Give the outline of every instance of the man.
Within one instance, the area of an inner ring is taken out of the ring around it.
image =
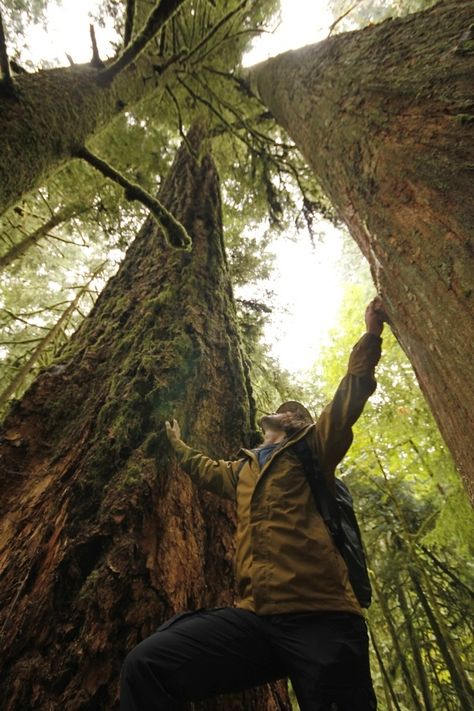
[[[175,616],[128,654],[122,673],[121,711],[176,711],[187,701],[197,701],[222,693],[238,691],[289,676],[302,711],[375,711],[376,703],[370,675],[366,623],[348,578],[348,570],[318,511],[300,461],[290,446],[304,437],[318,458],[329,489],[334,490],[334,471],[352,443],[352,427],[375,388],[374,369],[380,357],[384,312],[379,298],[368,305],[365,315],[367,332],[352,349],[347,372],[330,403],[315,422],[304,406],[295,402],[284,403],[277,411],[261,419],[264,441],[257,450],[241,450],[242,458],[236,461],[214,461],[182,442],[178,422],[166,423],[168,437],[183,468],[198,485],[237,503],[237,524],[235,565],[239,599],[236,607],[196,611]]]

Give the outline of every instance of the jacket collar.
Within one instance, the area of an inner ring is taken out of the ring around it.
[[[308,425],[306,425],[292,435],[292,436],[281,442],[281,446],[276,449],[270,456],[265,463],[260,472],[259,481],[261,480],[262,476],[267,470],[275,458],[283,451],[301,439],[313,428],[314,428],[316,423],[313,422]],[[238,453],[243,454],[252,459],[256,463],[258,464],[258,460],[256,454],[251,450],[245,448],[241,448]]]

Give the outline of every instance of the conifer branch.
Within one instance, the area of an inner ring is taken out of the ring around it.
[[[124,48],[128,46],[131,40],[132,35],[133,31],[134,18],[135,14],[135,0],[127,0],[125,23],[123,44]]]
[[[2,87],[6,93],[13,94],[15,93],[15,89],[11,71],[7,48],[2,15],[0,10],[0,67],[2,76],[1,81]]]
[[[174,94],[169,86],[167,86],[166,90],[168,94],[171,98],[175,106],[177,114],[178,122],[178,127],[181,138],[187,147],[188,150],[193,157],[196,158],[196,154],[187,137],[184,130],[180,106],[178,101]]]
[[[192,48],[186,57],[186,61],[194,55],[203,47],[207,45],[209,41],[219,30],[223,26],[228,23],[231,19],[237,15],[249,4],[249,0],[244,0],[235,8],[217,22],[196,46]]]
[[[130,201],[137,201],[142,203],[153,215],[159,224],[168,243],[173,247],[177,249],[190,250],[192,243],[191,238],[184,227],[162,204],[158,199],[153,197],[139,185],[130,181],[121,173],[108,164],[108,163],[91,152],[87,148],[83,147],[75,151],[74,155],[79,158],[83,159],[104,175],[124,188],[126,199]]]
[[[141,32],[127,45],[119,56],[108,66],[100,72],[98,78],[101,82],[108,83],[112,82],[114,78],[137,58],[162,27],[170,20],[185,0],[161,0],[158,5],[150,14]]]
[[[36,339],[31,339],[31,342],[35,341],[39,344],[31,352],[30,356],[19,370],[11,382],[0,395],[0,407],[3,407],[7,402],[24,384],[29,374],[48,347],[61,332],[78,306],[80,301],[92,282],[101,272],[104,268],[106,261],[95,270],[88,281],[84,286],[80,287],[74,299],[70,302],[68,307],[44,337]]]
[[[33,232],[29,234],[17,243],[12,246],[4,255],[0,256],[0,272],[5,269],[16,260],[23,255],[42,238],[47,236],[51,229],[68,220],[81,211],[80,206],[75,204],[67,206],[53,214],[47,221]]]

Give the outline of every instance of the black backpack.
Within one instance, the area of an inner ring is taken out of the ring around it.
[[[358,601],[362,608],[367,608],[371,605],[372,591],[360,531],[354,510],[352,497],[346,485],[339,479],[335,477],[335,496],[329,491],[316,455],[310,448],[306,440],[302,439],[289,447],[301,461],[318,510],[322,517],[327,528],[346,563],[351,584]]]

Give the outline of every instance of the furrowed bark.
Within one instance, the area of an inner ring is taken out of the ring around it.
[[[8,416],[0,445],[1,496],[0,553],[0,628],[2,632],[0,704],[5,711],[23,711],[28,708],[63,711],[107,711],[116,708],[120,667],[127,652],[174,612],[206,606],[225,606],[233,603],[232,572],[234,507],[198,489],[180,469],[169,448],[164,431],[164,420],[176,415],[182,426],[184,437],[213,456],[228,456],[251,437],[254,406],[237,332],[231,286],[224,253],[218,177],[210,155],[200,150],[202,132],[198,127],[188,137],[197,160],[183,146],[160,192],[160,201],[177,216],[194,239],[191,253],[165,249],[165,239],[154,221],[148,218],[121,266],[54,365],[43,372]],[[278,691],[264,688],[192,706],[195,711],[280,711]]]
[[[474,338],[474,122],[474,41],[473,37],[474,5],[470,0],[449,0],[421,13],[394,20],[353,33],[342,34],[315,45],[282,54],[248,70],[254,90],[299,147],[371,266],[374,282],[385,301],[393,329],[413,365],[421,387],[473,500],[474,496],[474,362],[471,351]]]
[[[152,58],[145,54],[117,75],[110,84],[98,81],[99,71],[89,65],[80,65],[19,75],[15,79],[16,93],[14,97],[0,96],[0,214],[19,200],[22,196],[40,185],[56,170],[73,157],[77,150],[86,144],[88,138],[104,129],[124,108],[133,106],[152,92],[157,92],[157,101],[173,69],[172,63],[164,72],[157,72]]]

